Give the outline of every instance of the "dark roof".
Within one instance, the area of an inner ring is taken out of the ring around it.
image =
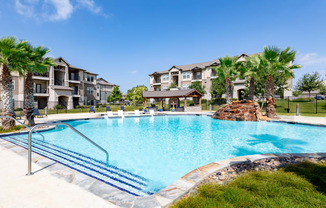
[[[102,78],[99,78],[95,81],[97,81],[97,83],[105,85],[110,85],[114,86],[116,85],[109,82]]]
[[[143,98],[163,98],[180,97],[184,97],[192,95],[197,95],[202,96],[204,95],[194,89],[186,89],[184,90],[179,90],[161,91],[143,91]]]
[[[168,73],[169,73],[170,70],[175,67],[176,68],[183,71],[190,71],[194,69],[202,69],[206,67],[211,66],[218,65],[219,63],[219,59],[214,59],[214,60],[206,62],[197,63],[184,65],[174,66],[172,67],[168,70],[161,71],[159,72],[155,72],[149,75],[163,74]],[[244,53],[237,57],[239,58],[245,56],[252,56],[256,54],[263,54],[261,53],[257,53],[248,55]]]

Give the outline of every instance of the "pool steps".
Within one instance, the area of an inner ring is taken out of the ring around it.
[[[154,194],[145,190],[149,182],[149,180],[135,174],[130,173],[127,171],[114,166],[108,165],[103,162],[89,157],[84,155],[49,143],[34,139],[32,143],[32,150],[37,153],[43,156],[53,160],[69,167],[101,181],[136,196],[146,196]],[[28,138],[23,137],[23,134],[18,136],[14,136],[0,137],[3,139],[27,149],[28,143]]]

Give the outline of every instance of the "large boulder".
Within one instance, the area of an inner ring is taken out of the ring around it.
[[[254,121],[265,120],[267,119],[263,116],[262,115],[261,110],[259,104],[255,101],[247,100],[244,100],[240,101],[233,101],[232,103],[221,108],[214,113],[212,117],[214,119],[224,120],[241,121]]]

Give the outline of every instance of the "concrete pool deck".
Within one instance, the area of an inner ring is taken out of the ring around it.
[[[77,186],[55,177],[46,169],[42,169],[42,167],[36,164],[32,164],[35,171],[40,170],[32,176],[25,176],[26,172],[27,162],[25,158],[5,148],[0,145],[0,188],[0,207],[10,208],[11,207],[34,207],[32,208],[43,207],[106,207],[111,208],[118,207],[105,200]]]
[[[174,183],[155,194],[147,197],[133,197],[106,184],[102,184],[94,179],[70,169],[60,164],[51,165],[53,161],[33,153],[33,171],[36,172],[34,176],[25,176],[27,167],[26,150],[11,143],[0,140],[0,172],[0,187],[5,187],[0,190],[0,207],[104,207],[118,207],[113,204],[123,207],[165,207],[170,205],[200,184],[203,179],[215,172],[220,170],[235,161],[243,161],[254,160],[265,158],[270,158],[272,155],[264,155],[246,156],[227,160],[222,162],[220,161],[200,167],[184,176]],[[102,118],[104,113],[81,113],[79,114],[64,114],[50,115],[46,118],[37,118],[35,122],[40,123],[79,119],[83,119]],[[278,121],[319,125],[326,125],[326,118],[319,117],[287,116],[279,116]],[[157,115],[188,115],[191,113],[175,112],[164,112]],[[213,113],[207,112],[195,113],[191,115],[210,115]],[[131,111],[126,116],[133,116]],[[148,114],[139,116],[150,116]]]

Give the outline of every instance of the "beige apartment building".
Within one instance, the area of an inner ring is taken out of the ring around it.
[[[177,83],[178,89],[188,89],[191,83],[197,81],[201,82],[205,89],[206,92],[203,98],[209,100],[213,99],[210,93],[210,89],[212,84],[213,79],[217,78],[217,73],[212,67],[219,65],[219,61],[220,60],[216,59],[211,61],[193,64],[174,66],[167,70],[153,73],[149,75],[150,77],[150,91],[164,91],[168,89],[172,82]],[[245,80],[238,79],[233,82],[233,98],[242,99],[242,93],[245,89]],[[251,56],[252,55],[243,54],[238,57],[238,61],[245,61],[245,57]],[[292,91],[286,91],[284,96],[292,96]],[[289,89],[292,89],[292,78],[288,82]]]
[[[87,71],[69,64],[66,60],[61,57],[55,59],[57,66],[49,68],[46,74],[34,74],[33,78],[34,80],[34,94],[35,106],[40,109],[47,107],[50,109],[54,109],[58,104],[64,109],[71,109],[76,108],[77,105],[96,105],[99,101],[98,93],[101,93],[100,87],[98,92],[96,86],[103,86],[101,83],[97,83],[97,78],[98,74]],[[24,77],[19,77],[18,73],[12,72],[13,82],[13,93],[15,108],[23,108],[24,92]]]
[[[103,104],[107,103],[107,98],[112,92],[115,85],[109,82],[102,78],[98,78],[96,81],[96,88],[98,104],[99,103]]]

